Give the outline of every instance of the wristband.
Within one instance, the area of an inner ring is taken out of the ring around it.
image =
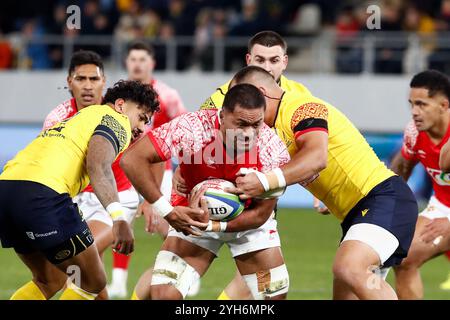
[[[277,189],[286,187],[286,181],[283,173],[281,169],[277,168],[265,174],[259,171],[252,169],[245,168],[241,168],[238,174],[245,175],[251,173],[255,173],[263,187],[265,192]]]
[[[269,189],[265,191],[267,191],[272,190],[280,188],[284,188],[286,185],[286,181],[282,171],[280,168],[276,168],[265,175],[267,179],[269,185]]]
[[[122,206],[119,202],[112,202],[114,203],[110,203],[106,208],[106,210],[110,215],[113,221],[122,221],[120,220],[126,221],[124,214],[124,210]]]
[[[227,222],[211,220],[210,221],[209,219],[207,229],[206,227],[205,232],[225,232],[227,227]]]
[[[164,218],[166,216],[171,212],[172,212],[174,208],[164,196],[161,196],[157,201],[152,204],[152,208],[154,209],[157,214]]]

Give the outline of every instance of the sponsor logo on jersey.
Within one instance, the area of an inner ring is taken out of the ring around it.
[[[445,186],[450,186],[450,173],[445,173],[440,170],[435,169],[426,167],[426,169],[428,173],[438,185]]]

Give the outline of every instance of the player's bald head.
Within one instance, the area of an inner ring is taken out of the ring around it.
[[[272,87],[277,85],[276,81],[269,72],[260,67],[256,66],[247,66],[238,71],[233,78],[230,83],[229,88],[231,88],[237,84],[248,83],[246,84],[251,84],[257,87],[261,86]]]

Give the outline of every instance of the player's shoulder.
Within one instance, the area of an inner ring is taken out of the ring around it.
[[[273,166],[277,167],[288,162],[290,159],[289,153],[286,146],[273,129],[264,124],[259,132],[257,147],[258,147],[258,154],[261,162],[263,166],[263,171],[270,170]]]
[[[181,115],[171,121],[172,125],[177,126],[183,125],[185,126],[189,126],[192,128],[198,127],[198,126],[206,128],[211,127],[218,121],[218,111],[213,109],[206,109],[204,110],[200,110],[193,112],[188,112]]]
[[[107,105],[92,105],[82,109],[77,113],[81,116],[76,117],[81,120],[81,119],[92,120],[93,122],[104,121],[118,121],[121,125],[125,125],[126,128],[130,126],[127,116],[118,112],[111,107]]]
[[[60,118],[66,118],[70,117],[77,112],[77,110],[76,103],[74,98],[72,98],[64,101],[57,105],[51,112],[52,113],[57,113]]]
[[[231,80],[230,80],[216,89],[210,97],[206,99],[204,103],[201,105],[200,109],[220,109],[222,106],[224,98],[228,90],[229,84]]]
[[[278,148],[285,145],[282,141],[278,136],[274,130],[265,124],[264,123],[259,131],[258,140],[258,145],[261,149],[262,148],[266,146],[274,146]]]
[[[404,144],[408,146],[407,147],[411,149],[415,147],[420,136],[420,133],[417,128],[414,122],[414,120],[410,120],[406,126],[404,130]]]
[[[297,94],[308,95],[312,95],[312,94],[306,86],[301,83],[294,80],[289,79],[283,75],[280,78],[280,85],[283,90],[287,91],[296,92]]]
[[[329,110],[331,106],[330,104],[312,95],[300,95],[293,92],[284,91],[285,92],[282,98],[280,112],[279,116],[280,116],[282,121],[286,121],[293,122],[290,120],[295,119],[296,124],[299,120],[310,118],[317,118],[317,117],[326,119],[328,116]]]

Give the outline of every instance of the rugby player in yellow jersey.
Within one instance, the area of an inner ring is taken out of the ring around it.
[[[269,73],[259,67],[249,66],[238,72],[230,83],[230,87],[242,83],[257,85],[266,97],[267,106],[264,122],[274,128],[285,143],[292,158],[289,163],[266,174],[258,172],[246,172],[236,180],[237,188],[233,191],[245,199],[251,198],[287,185],[300,183],[327,206],[331,213],[340,220],[343,233],[342,240],[336,254],[333,266],[333,299],[397,299],[396,293],[378,272],[379,268],[385,268],[400,264],[407,254],[412,241],[418,214],[418,209],[415,197],[405,182],[386,167],[378,158],[361,134],[341,112],[327,102],[313,96],[303,96],[285,91],[279,86]]]
[[[105,288],[106,278],[104,269],[91,233],[78,208],[70,199],[91,183],[98,198],[114,220],[113,227],[113,248],[119,252],[127,254],[133,251],[133,234],[124,216],[124,210],[119,201],[111,165],[117,156],[128,147],[132,135],[138,135],[144,131],[144,125],[158,108],[157,95],[150,86],[131,81],[120,81],[108,89],[103,100],[103,105],[94,105],[81,110],[71,118],[61,122],[40,133],[38,137],[6,164],[0,178],[0,239],[4,248],[12,247],[33,275],[33,280],[15,292],[11,299],[45,299],[46,285],[37,277],[40,269],[48,269],[47,264],[51,263],[65,273],[71,265],[71,271],[75,270],[75,281],[68,284],[60,299],[93,299]]]

